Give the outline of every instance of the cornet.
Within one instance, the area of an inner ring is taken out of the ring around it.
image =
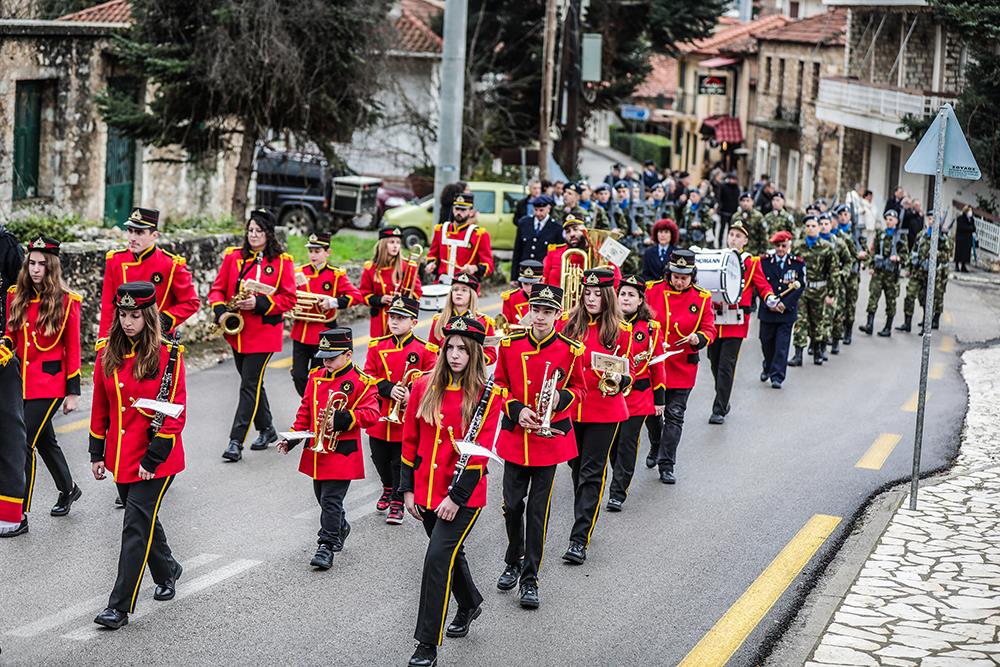
[[[317,421],[318,428],[314,440],[314,444],[309,447],[310,451],[323,454],[335,452],[341,432],[335,430],[333,424],[336,411],[344,409],[348,402],[348,396],[342,392],[330,389],[326,405],[320,412]]]

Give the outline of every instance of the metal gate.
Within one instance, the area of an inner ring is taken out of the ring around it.
[[[14,149],[13,200],[37,197],[40,148],[40,138],[42,82],[34,81],[18,81],[16,85],[15,104]]]
[[[104,218],[120,226],[126,219],[133,204],[135,156],[135,141],[114,127],[109,127],[108,133],[105,184]]]

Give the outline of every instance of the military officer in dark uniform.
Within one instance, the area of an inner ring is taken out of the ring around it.
[[[516,281],[516,277],[520,275],[520,263],[525,260],[534,260],[541,262],[544,258],[549,244],[562,242],[562,226],[550,215],[554,203],[551,197],[547,195],[542,195],[530,201],[533,208],[533,214],[524,216],[518,221],[513,251],[511,273],[512,281]]]
[[[22,386],[19,365],[16,361],[12,363],[14,356],[7,344],[0,342],[0,430],[5,435],[0,441],[0,537],[13,537],[28,532],[27,520],[22,510],[26,488],[25,465],[28,453],[23,416]],[[18,274],[24,261],[24,251],[16,238],[0,223],[0,293],[5,295],[8,288],[16,284]],[[5,332],[7,317],[4,300],[0,299],[0,333]]]
[[[769,239],[776,251],[761,258],[760,265],[764,276],[780,303],[774,308],[768,308],[762,300],[758,310],[760,338],[764,360],[760,379],[763,383],[770,380],[772,388],[779,389],[784,381],[793,327],[798,314],[798,302],[805,287],[805,263],[799,256],[790,255],[792,235],[790,231],[780,230]]]

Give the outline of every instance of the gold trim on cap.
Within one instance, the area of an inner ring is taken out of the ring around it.
[[[458,331],[465,331],[469,329],[464,319],[459,318],[448,328]]]
[[[321,337],[319,343],[319,348],[323,350],[333,350],[333,345],[329,338]]]
[[[542,298],[554,299],[555,295],[549,287],[545,287],[544,289],[540,291],[538,296]]]
[[[130,294],[126,293],[120,297],[119,302],[119,307],[130,308],[134,308],[136,305],[136,300]]]
[[[597,285],[600,283],[600,279],[597,275],[592,273],[586,277],[584,283],[587,285]]]
[[[31,243],[31,248],[43,249],[46,247],[46,243],[43,238],[39,237]]]

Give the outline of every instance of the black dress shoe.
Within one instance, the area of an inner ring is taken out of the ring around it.
[[[332,566],[334,557],[334,553],[329,544],[321,543],[318,548],[316,553],[310,562],[311,566],[324,570],[329,570]]]
[[[231,462],[238,462],[242,457],[242,451],[243,447],[237,440],[231,440],[221,457]]]
[[[68,494],[60,492],[56,504],[51,508],[50,513],[53,516],[64,516],[68,514],[71,508],[72,504],[82,496],[82,492],[75,483],[72,491]]]
[[[519,603],[522,608],[527,609],[536,609],[540,606],[540,602],[537,585],[532,583],[524,583],[520,588],[520,596]]]
[[[103,626],[112,630],[116,630],[123,626],[128,624],[128,614],[113,608],[107,608],[97,616],[93,621],[97,624]]]
[[[12,531],[0,533],[0,538],[9,538],[18,536],[24,534],[28,532],[28,525],[27,518],[23,517],[18,527]]]
[[[172,600],[175,596],[176,582],[180,577],[183,571],[181,564],[175,561],[174,574],[165,581],[155,587],[153,596],[154,600],[161,601]]]
[[[659,476],[661,483],[671,485],[676,483],[676,479],[672,471],[661,471]]]
[[[781,389],[782,384],[780,381],[776,380],[772,380],[771,385],[772,389]]]
[[[769,374],[766,372],[762,372],[759,377],[761,382],[766,382],[769,378]]]
[[[426,643],[421,642],[417,644],[415,651],[408,662],[408,667],[435,667],[437,664],[437,659],[436,646]]]
[[[657,459],[656,457],[648,454],[645,460],[645,465],[648,469],[652,469],[656,465]]]
[[[522,568],[522,563],[516,564],[507,564],[504,570],[498,579],[497,584],[497,588],[502,591],[508,591],[513,589],[517,584]]]
[[[609,498],[607,505],[607,510],[611,512],[621,512],[622,510],[624,501],[616,498]]]
[[[480,616],[482,612],[482,606],[481,604],[474,609],[459,609],[454,618],[451,624],[446,627],[446,636],[452,638],[458,638],[467,636],[471,625],[471,622]]]
[[[586,559],[586,546],[577,542],[571,542],[571,545],[562,557],[562,559],[573,564],[583,564]]]
[[[716,413],[711,415],[708,421],[709,424],[719,425],[724,424],[725,420],[724,416]]]
[[[277,441],[278,437],[276,432],[273,426],[268,428],[264,431],[259,433],[258,437],[251,443],[250,448],[251,450],[258,451],[267,449],[269,445]]]

